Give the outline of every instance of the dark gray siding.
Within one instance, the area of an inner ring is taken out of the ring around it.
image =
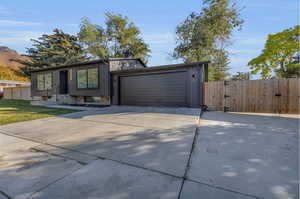
[[[109,80],[110,76],[109,73],[109,69],[108,65],[102,64],[91,64],[93,65],[89,65],[80,67],[72,68],[71,72],[72,74],[72,80],[69,79],[69,94],[72,96],[109,96],[110,94]],[[89,68],[93,68],[94,67],[98,67],[99,77],[98,75],[99,84],[99,88],[93,89],[78,89],[77,86],[77,71],[81,69]]]
[[[113,81],[112,104],[119,105],[117,104],[140,105],[163,106],[176,106],[199,107],[202,105],[202,83],[205,79],[204,68],[205,64],[196,64],[178,68],[167,67],[164,69],[160,66],[156,71],[155,67],[146,69],[143,71],[126,71],[113,74]]]
[[[54,70],[48,70],[50,71],[41,72],[31,73],[31,96],[50,96],[55,95],[57,86],[58,84],[59,77],[58,76],[58,72]],[[52,73],[52,89],[46,90],[41,91],[37,89],[37,74],[42,74],[44,73]]]
[[[32,96],[50,96],[54,95],[59,94],[59,89],[60,85],[59,78],[59,72],[62,71],[66,71],[66,69],[69,73],[68,78],[68,94],[74,96],[110,96],[110,89],[109,80],[110,82],[109,68],[108,64],[100,63],[95,63],[97,64],[92,64],[80,66],[64,68],[46,71],[37,72],[33,72],[31,75],[32,85],[31,83]],[[95,89],[78,89],[77,86],[77,76],[76,74],[77,70],[87,68],[91,68],[93,67],[97,67],[99,72],[99,88]],[[48,72],[52,72],[53,76],[53,85],[51,90],[45,91],[38,91],[37,88],[37,74],[40,73],[46,73]]]
[[[189,99],[189,103],[191,107],[198,107],[196,106],[202,105],[202,90],[203,74],[202,69],[203,71],[203,67],[192,67],[187,71],[189,72],[188,77],[189,75],[189,86],[186,88],[188,88],[189,96],[188,94]]]

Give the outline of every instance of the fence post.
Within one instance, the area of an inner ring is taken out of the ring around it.
[[[227,106],[228,101],[227,98],[231,96],[227,95],[226,88],[227,85],[229,85],[229,82],[228,81],[224,81],[223,87],[224,85],[224,97],[223,95],[224,99],[224,103],[223,101],[224,108],[224,112],[228,112],[230,108],[231,107]]]

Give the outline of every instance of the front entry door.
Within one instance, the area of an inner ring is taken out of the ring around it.
[[[60,94],[67,94],[68,92],[68,72],[67,70],[65,71],[60,71]]]

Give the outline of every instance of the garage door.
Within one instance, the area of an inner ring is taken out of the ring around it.
[[[149,74],[145,75],[121,76],[120,79],[120,101],[122,105],[138,105],[161,106],[187,106],[187,96],[186,92],[187,84],[187,76],[186,72],[168,72],[170,73]]]

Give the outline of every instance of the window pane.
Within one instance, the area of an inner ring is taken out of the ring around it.
[[[77,87],[80,88],[87,88],[87,70],[78,70],[77,73]]]
[[[88,88],[98,88],[98,68],[91,68],[93,69],[88,69]]]
[[[45,90],[53,89],[52,88],[52,73],[46,73],[45,76]]]
[[[38,90],[44,90],[45,89],[44,84],[44,74],[37,74],[37,86]]]
[[[72,80],[72,69],[70,69],[69,72],[69,79]]]

